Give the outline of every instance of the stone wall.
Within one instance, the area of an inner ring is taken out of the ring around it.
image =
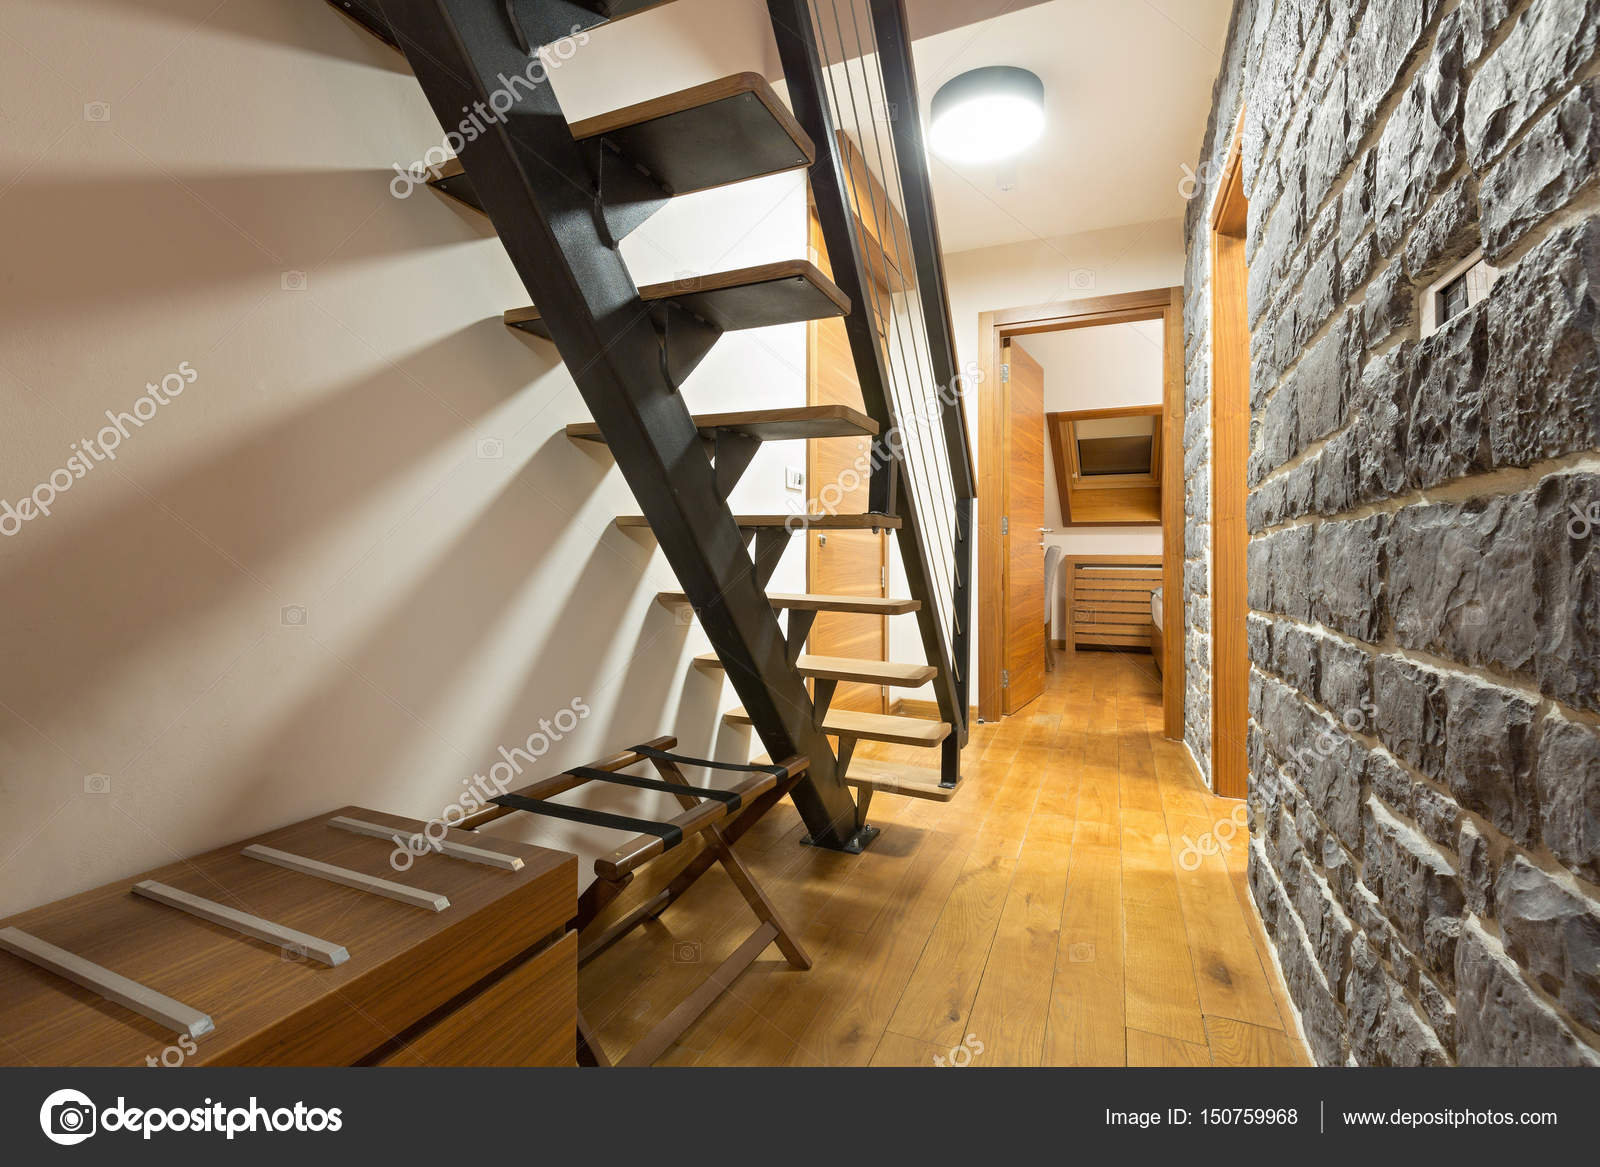
[[[1190,743],[1202,763],[1209,757],[1209,212],[1241,105],[1252,340],[1249,579],[1251,886],[1315,1057],[1324,1064],[1600,1064],[1600,352],[1600,2],[1557,0],[1240,0],[1188,219],[1186,472],[1190,507],[1186,538]],[[1479,247],[1500,274],[1487,299],[1424,338],[1416,318],[1422,290]]]

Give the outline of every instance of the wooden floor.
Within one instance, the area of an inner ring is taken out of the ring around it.
[[[799,816],[788,803],[773,812],[737,846],[814,958],[810,972],[794,972],[771,947],[656,1064],[689,1065],[1137,1065],[1307,1065],[1246,886],[1242,804],[1211,796],[1195,777],[1184,748],[1161,737],[1160,689],[1147,654],[1063,653],[1042,697],[1014,718],[973,728],[961,789],[947,805],[878,795],[869,815],[883,835],[858,858],[802,846]],[[713,870],[657,922],[637,931],[585,968],[580,991],[584,1012],[613,1056],[627,1048],[745,938],[756,922],[721,871]],[[881,746],[869,756],[929,763],[934,752]],[[646,893],[667,877],[662,870],[635,892]]]

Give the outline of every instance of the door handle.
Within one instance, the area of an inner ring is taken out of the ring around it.
[[[821,547],[826,545],[827,539],[826,533],[818,533],[818,546]]]

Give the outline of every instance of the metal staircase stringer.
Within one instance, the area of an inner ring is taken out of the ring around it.
[[[516,269],[547,324],[558,349],[699,618],[770,757],[805,754],[811,768],[791,795],[815,841],[846,850],[857,827],[857,810],[825,735],[813,723],[812,704],[800,674],[789,658],[775,612],[753,573],[753,565],[688,409],[662,372],[658,336],[619,251],[610,246],[580,149],[549,85],[518,86],[515,102],[504,118],[463,146],[461,160]],[[382,0],[384,13],[442,125],[450,127],[528,64],[502,0]],[[567,34],[568,27],[550,24],[566,6],[523,2],[516,5],[521,31],[534,46]]]

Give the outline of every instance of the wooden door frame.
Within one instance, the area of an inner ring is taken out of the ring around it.
[[[1250,338],[1246,298],[1247,269],[1244,256],[1248,203],[1243,191],[1241,150],[1243,117],[1242,110],[1230,146],[1210,219],[1211,373],[1211,644],[1212,718],[1210,751],[1213,789],[1219,796],[1244,798],[1248,790],[1247,730],[1249,670],[1246,623],[1247,611],[1246,557],[1248,542],[1246,511],[1250,418]]]
[[[1162,478],[1164,622],[1163,702],[1165,736],[1177,740],[1183,737],[1182,551],[1183,547],[1182,429],[1183,425],[1183,288],[1171,287],[1107,296],[1080,299],[983,312],[979,316],[979,357],[982,376],[979,386],[978,529],[978,712],[980,720],[998,721],[1002,707],[1000,681],[1004,655],[1004,616],[1007,594],[1000,526],[1010,452],[1002,423],[1005,398],[999,378],[1000,353],[1003,340],[1043,332],[1162,319],[1163,323],[1163,445]]]

